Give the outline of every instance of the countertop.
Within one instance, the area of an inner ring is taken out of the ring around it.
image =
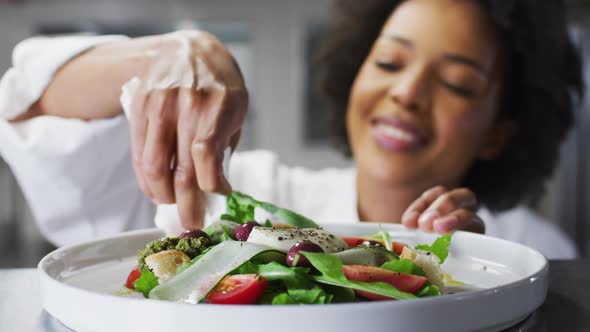
[[[571,260],[567,261],[550,261],[549,289],[545,303],[527,319],[516,326],[506,331],[520,331],[538,331],[542,332],[563,331],[573,332],[590,331],[590,260]],[[5,269],[0,271],[0,331],[22,331],[65,332],[70,330],[65,327],[43,310],[39,290],[38,275],[36,269]]]

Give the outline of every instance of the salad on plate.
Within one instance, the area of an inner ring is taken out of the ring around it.
[[[258,200],[239,192],[233,192],[227,199],[227,210],[220,219],[203,230],[190,230],[178,235],[155,240],[138,252],[138,264],[129,274],[125,286],[131,292],[137,292],[150,299],[189,303],[282,305],[289,304],[322,304],[367,301],[405,300],[442,295],[445,285],[458,283],[441,270],[441,266],[447,258],[451,235],[443,235],[430,244],[411,246],[392,240],[386,231],[362,237],[341,237],[327,232],[310,219],[289,210]],[[263,209],[274,221],[255,222],[256,209]]]

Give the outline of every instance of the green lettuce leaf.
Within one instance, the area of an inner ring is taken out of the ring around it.
[[[351,281],[346,278],[342,270],[342,263],[337,257],[329,254],[305,252],[301,252],[310,262],[321,274],[321,276],[313,276],[312,278],[318,282],[336,286],[365,291],[393,298],[401,300],[417,298],[415,295],[401,291],[389,284],[382,282],[369,282]]]
[[[441,264],[443,264],[448,256],[448,248],[451,243],[451,239],[452,235],[449,233],[437,238],[433,243],[434,244],[430,245],[423,244],[415,246],[416,249],[418,249],[431,252],[439,258]]]
[[[282,305],[299,304],[299,302],[298,302],[286,292],[282,293],[276,294],[272,294],[272,298],[271,298],[269,303],[267,304],[278,305]]]
[[[315,286],[309,289],[290,289],[285,292],[279,293],[275,293],[270,296],[272,299],[269,301],[267,298],[267,303],[275,305],[298,304],[323,304],[332,303],[334,296],[326,292],[319,286],[315,285]]]
[[[386,249],[393,252],[393,247],[390,235],[388,231],[383,230],[381,225],[379,225],[381,238],[383,241]]]
[[[431,284],[429,284],[425,286],[417,293],[418,298],[419,297],[439,296],[441,295],[440,289],[436,286]]]
[[[143,294],[145,298],[148,298],[149,292],[154,288],[159,285],[158,279],[152,271],[148,270],[142,272],[140,277],[134,283],[135,290]]]
[[[353,290],[345,287],[341,287],[325,284],[321,286],[327,293],[333,295],[332,303],[344,303],[355,302],[356,296]]]

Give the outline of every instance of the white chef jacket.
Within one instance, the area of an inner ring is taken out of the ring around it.
[[[127,121],[123,115],[109,119],[88,121],[42,116],[16,123],[7,121],[23,113],[40,97],[56,71],[71,58],[93,46],[126,38],[122,36],[78,36],[74,37],[38,37],[22,41],[13,51],[13,67],[7,71],[0,82],[0,154],[9,165],[21,186],[43,235],[56,245],[61,245],[113,235],[126,230],[153,227],[156,209],[139,189],[131,164],[129,130]],[[355,169],[327,169],[316,171],[281,164],[276,154],[268,151],[253,151],[233,154],[228,173],[232,187],[260,199],[292,209],[321,223],[358,223]],[[569,238],[556,226],[547,222],[527,208],[521,207],[495,215],[484,209],[477,211],[486,224],[486,234],[525,244],[536,249],[550,258],[574,258],[577,251]],[[179,218],[172,205],[160,208],[157,217],[171,219]]]

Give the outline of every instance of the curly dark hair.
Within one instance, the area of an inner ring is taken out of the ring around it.
[[[500,100],[499,117],[511,119],[516,127],[515,132],[499,156],[491,161],[475,161],[465,175],[462,185],[473,190],[482,204],[494,211],[509,209],[519,203],[527,203],[536,199],[544,190],[545,181],[551,176],[559,157],[560,145],[574,121],[574,109],[583,95],[584,86],[580,56],[568,33],[565,4],[558,0],[473,0],[478,2],[489,14],[493,24],[500,34],[508,62],[504,85],[509,87]],[[323,69],[321,80],[322,93],[330,102],[330,123],[336,145],[347,155],[351,155],[346,128],[346,114],[349,95],[354,80],[363,62],[389,16],[402,1],[384,0],[335,0],[335,18],[321,49],[318,60]]]

